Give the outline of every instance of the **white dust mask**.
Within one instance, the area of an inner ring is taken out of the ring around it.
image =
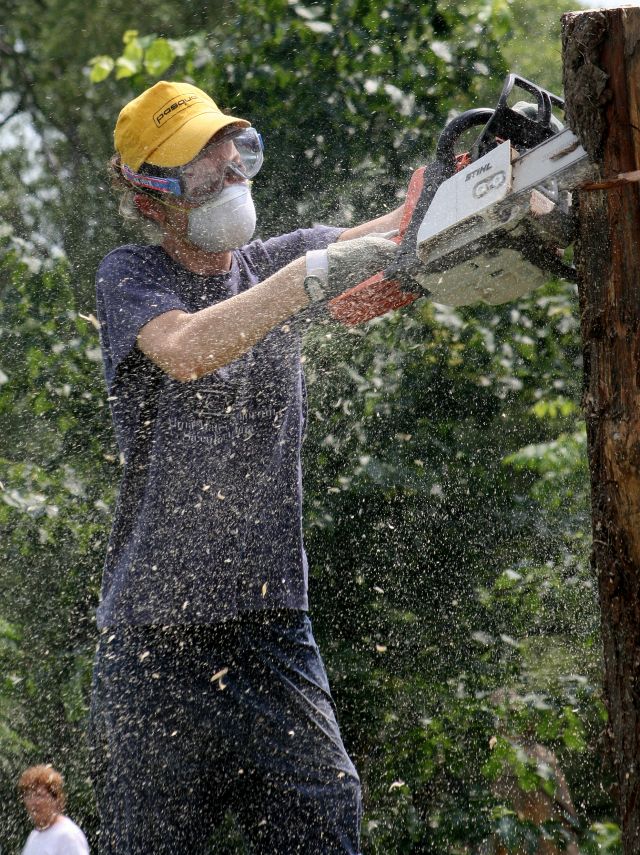
[[[245,183],[226,186],[214,199],[188,212],[188,238],[191,243],[209,252],[221,252],[238,248],[246,244],[253,235],[256,223],[256,213],[249,186]]]

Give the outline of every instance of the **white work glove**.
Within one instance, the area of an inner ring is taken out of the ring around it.
[[[324,250],[309,251],[306,255],[306,275],[304,286],[311,303],[329,299],[356,285],[388,267],[394,258],[399,246],[382,235],[369,235],[363,237],[331,244]]]

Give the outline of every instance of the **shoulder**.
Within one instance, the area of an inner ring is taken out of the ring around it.
[[[29,835],[22,851],[21,855],[35,855],[37,852],[37,838],[38,834],[35,828]]]
[[[62,816],[55,825],[56,837],[58,842],[63,842],[66,844],[75,844],[75,848],[72,851],[74,855],[89,852],[87,841],[83,832],[76,823],[66,816]]]
[[[264,240],[258,239],[245,246],[238,251],[247,266],[262,275],[269,275],[294,260],[302,256],[310,249],[321,249],[338,239],[343,229],[323,226],[317,226],[313,228],[301,229]]]
[[[165,253],[159,245],[131,244],[124,244],[110,251],[103,259],[99,266],[114,264],[124,260],[129,261],[136,260],[141,262],[156,259]]]
[[[103,258],[98,267],[96,280],[98,284],[106,279],[111,279],[125,275],[136,275],[142,273],[148,274],[153,271],[167,268],[167,256],[160,246],[156,245],[127,244],[119,247],[111,251]]]

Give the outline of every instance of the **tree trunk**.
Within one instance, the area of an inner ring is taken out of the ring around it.
[[[609,715],[609,747],[617,784],[616,791],[625,855],[640,854],[640,452],[640,183],[618,183],[603,189],[579,193],[579,236],[576,247],[584,360],[584,388],[583,405],[587,426],[592,498],[593,538],[592,558],[599,580],[605,671],[605,694]],[[564,82],[568,121],[596,165],[597,179],[603,181],[640,168],[640,8],[629,8],[564,14],[563,19]]]

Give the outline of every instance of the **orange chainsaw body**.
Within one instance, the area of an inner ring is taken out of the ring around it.
[[[328,310],[331,317],[347,326],[354,326],[382,315],[392,310],[404,307],[414,302],[419,297],[419,293],[406,290],[395,280],[386,278],[382,271],[333,298],[328,305]],[[403,214],[397,236],[390,239],[400,244],[411,221],[414,211],[423,191],[425,167],[421,167],[414,171],[408,187]],[[456,156],[456,170],[462,169],[469,161],[467,153]]]

